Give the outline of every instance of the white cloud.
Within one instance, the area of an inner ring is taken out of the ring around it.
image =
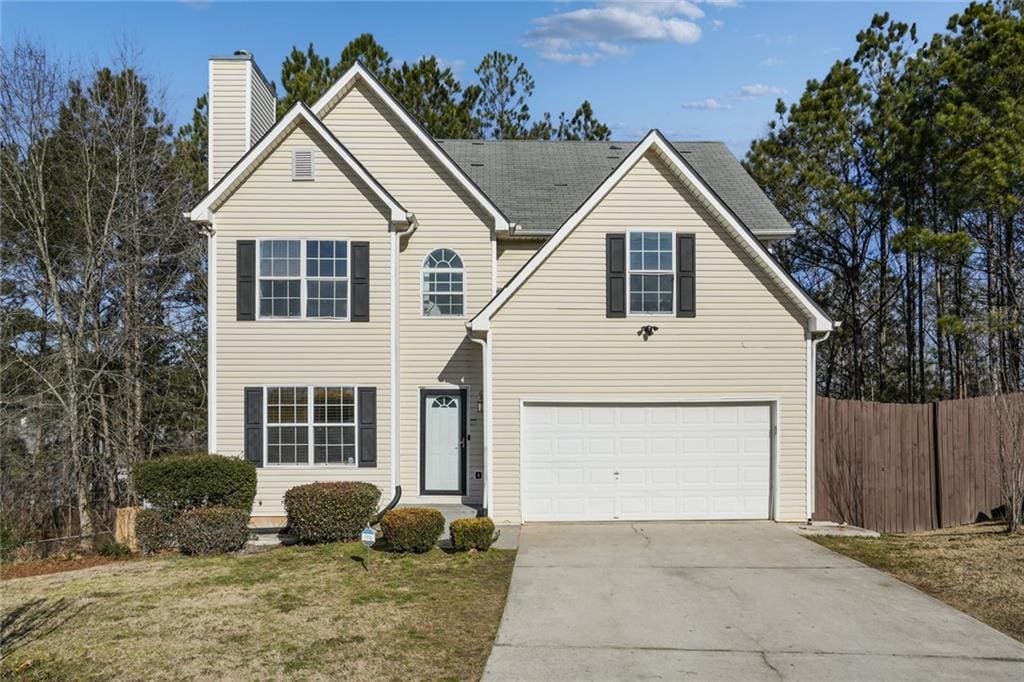
[[[705,4],[720,7],[735,7],[739,5],[739,0],[697,0]]]
[[[731,106],[725,103],[723,103],[713,98],[704,98],[706,99],[688,101],[682,104],[682,108],[696,110],[707,110],[711,111],[731,108]]]
[[[759,62],[759,66],[764,67],[773,67],[780,66],[786,63],[783,60],[777,57],[769,57],[764,59]]]
[[[439,57],[438,59],[437,57],[438,65],[441,69],[449,68],[455,75],[462,73],[466,67],[466,62],[461,59],[454,59],[450,60]]]
[[[628,45],[640,43],[669,42],[684,44],[696,42],[701,36],[701,29],[694,21],[704,16],[703,10],[687,0],[674,0],[670,2],[647,3],[601,2],[593,7],[571,10],[533,19],[533,27],[524,35],[524,44],[539,51],[543,58],[558,62],[591,65],[605,58],[625,55],[629,50]]]
[[[739,91],[739,96],[745,98],[756,98],[771,95],[781,95],[786,91],[780,87],[761,84],[751,84],[742,86]]]
[[[715,19],[711,21],[711,25],[714,30],[718,30],[724,26],[724,22],[718,19]]]

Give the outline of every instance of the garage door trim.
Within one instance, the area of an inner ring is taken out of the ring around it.
[[[769,440],[770,452],[769,475],[769,520],[776,520],[779,506],[778,493],[780,488],[778,458],[780,439],[779,419],[781,399],[777,397],[689,397],[683,398],[648,396],[625,396],[601,397],[570,395],[556,395],[552,396],[521,398],[519,402],[519,499],[520,517],[525,523],[526,489],[524,482],[525,466],[526,407],[533,405],[560,405],[567,404],[593,406],[628,405],[633,406],[720,406],[735,405],[744,406],[767,405],[769,409],[769,421],[770,429]]]

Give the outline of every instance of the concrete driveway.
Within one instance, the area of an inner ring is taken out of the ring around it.
[[[855,679],[1024,679],[1024,645],[889,576],[819,546],[779,524],[739,523],[536,524],[524,526],[506,608],[483,679]]]

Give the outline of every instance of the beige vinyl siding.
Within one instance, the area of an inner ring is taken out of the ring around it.
[[[499,288],[504,287],[518,271],[544,243],[544,240],[513,240],[499,241],[497,248],[497,280]]]
[[[210,61],[210,146],[211,186],[217,182],[241,157],[250,146],[246,138],[247,99],[246,90],[248,77],[249,61],[234,59],[215,59]]]
[[[283,385],[339,385],[376,386],[378,393],[377,468],[357,468],[337,466],[265,467],[259,470],[254,516],[283,516],[282,496],[291,486],[320,480],[361,480],[376,483],[390,498],[389,424],[390,381],[389,238],[386,208],[330,148],[320,143],[302,124],[291,132],[214,213],[216,261],[216,452],[243,457],[243,389],[248,386]],[[370,322],[313,320],[236,321],[235,240],[271,238],[329,238],[370,242]],[[292,182],[291,156],[293,149],[314,149],[317,167],[315,182]]]
[[[250,146],[254,145],[273,125],[276,120],[276,99],[274,93],[261,77],[254,63],[250,69],[250,98],[251,116],[252,120],[250,128]]]
[[[465,322],[490,299],[492,275],[489,217],[391,110],[364,83],[358,82],[323,115],[324,122],[378,181],[406,208],[415,213],[420,225],[410,237],[402,238],[400,256],[400,474],[404,501],[416,501],[420,491],[419,472],[420,387],[469,386],[468,405],[469,447],[467,469],[467,502],[481,501],[483,480],[475,477],[476,472],[482,472],[483,420],[475,408],[482,384],[480,347],[466,339]],[[431,250],[444,247],[458,251],[466,268],[465,316],[461,318],[423,318],[421,294],[422,261]]]
[[[494,439],[494,517],[497,522],[520,521],[520,403],[522,399],[569,396],[593,399],[638,398],[656,400],[698,401],[703,398],[778,399],[779,409],[779,506],[777,520],[805,519],[805,442],[806,348],[802,314],[660,159],[652,153],[640,161],[509,300],[492,319]],[[697,315],[694,319],[636,315],[621,319],[605,318],[605,235],[630,230],[658,230],[696,233]],[[636,335],[640,325],[654,324],[660,328],[647,342]]]

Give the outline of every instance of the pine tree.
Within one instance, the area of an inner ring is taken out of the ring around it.
[[[316,52],[311,42],[305,52],[300,51],[297,47],[293,47],[291,52],[281,65],[281,84],[285,94],[278,102],[278,117],[282,115],[298,102],[311,106],[335,81],[335,71],[331,68],[329,59],[321,56]]]
[[[475,71],[479,79],[481,91],[477,106],[476,114],[482,123],[484,136],[496,139],[516,139],[528,137],[530,132],[530,111],[528,101],[535,87],[534,80],[525,66],[517,57],[511,54],[494,51],[484,57]]]

